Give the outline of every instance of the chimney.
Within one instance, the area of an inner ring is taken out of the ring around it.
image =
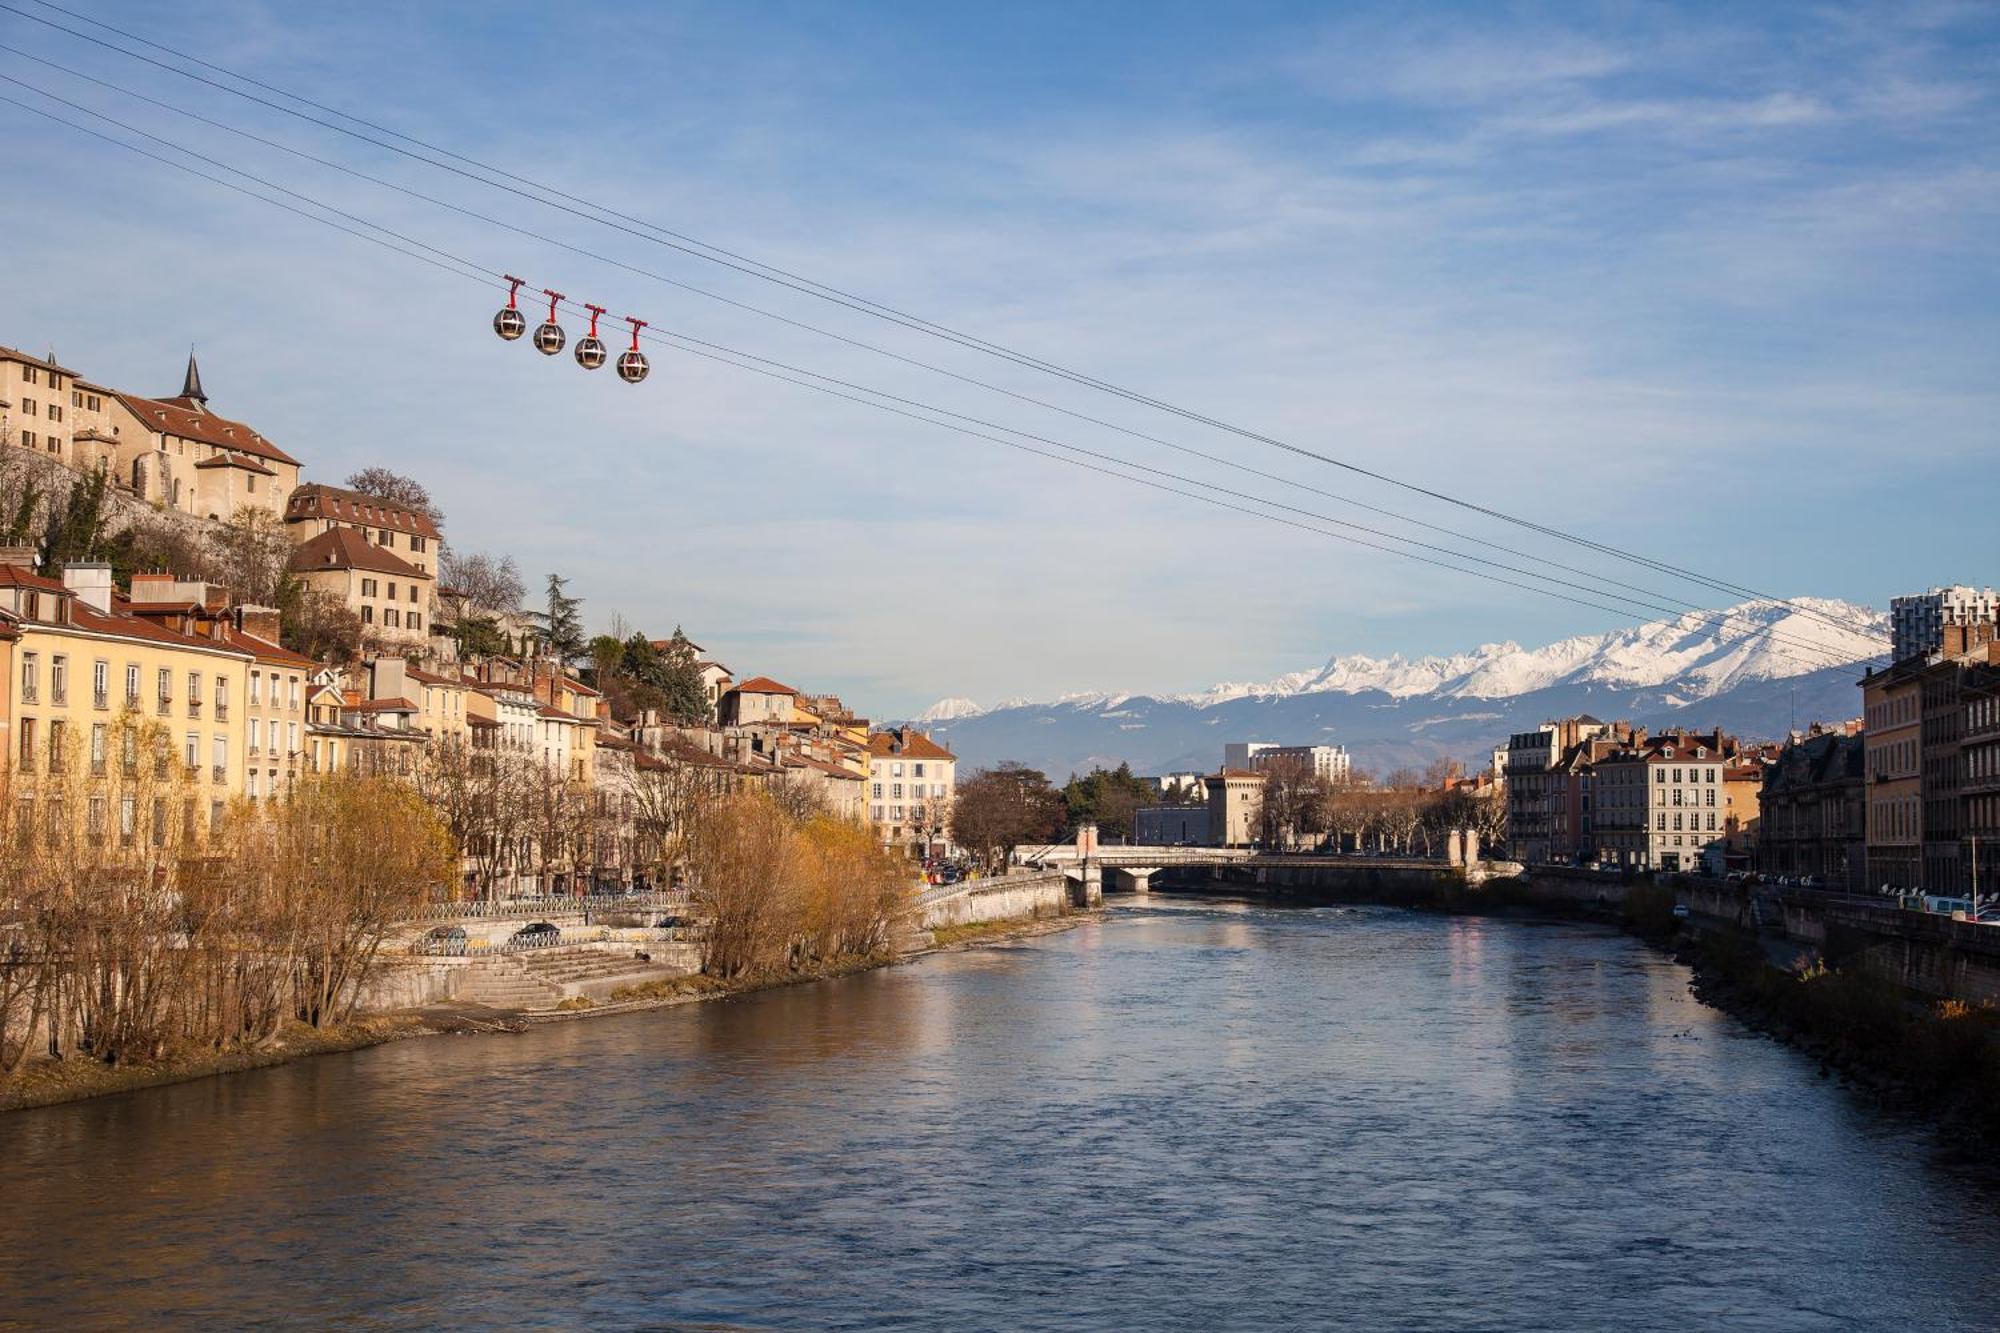
[[[131,577],[130,600],[138,605],[176,600],[173,594],[176,581],[171,573],[135,573]]]
[[[0,545],[0,567],[14,567],[32,570],[36,563],[36,548],[32,545]]]
[[[100,614],[109,614],[111,610],[113,583],[111,565],[100,562],[74,562],[66,565],[63,571],[63,584],[81,601]]]
[[[405,660],[398,657],[375,658],[368,663],[369,677],[369,699],[376,700],[408,697]]]
[[[235,608],[235,623],[240,632],[273,643],[280,642],[280,614],[277,609],[263,606],[245,605]],[[134,575],[135,588],[139,576]]]

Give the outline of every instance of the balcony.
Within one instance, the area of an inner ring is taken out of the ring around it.
[[[157,714],[162,717],[171,715],[172,697],[167,695],[161,695],[157,700]]]
[[[108,691],[99,690],[93,692],[93,708],[102,711],[108,711],[110,700]]]
[[[227,779],[227,773],[226,766],[217,765],[212,767],[211,773],[213,782],[217,784],[225,783]]]
[[[200,700],[190,698],[187,703],[187,717],[191,719],[199,719],[202,714],[202,704]]]

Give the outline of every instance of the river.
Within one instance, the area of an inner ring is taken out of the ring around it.
[[[1922,1136],[1821,1076],[1814,1063],[1691,999],[1685,970],[1610,930],[1363,909],[1281,910],[1223,902],[1175,901],[1126,909],[1069,931],[810,986],[493,1037],[430,1039],[0,1119],[0,1324],[415,1327],[1208,1328],[1212,1327],[1936,1329],[2000,1327],[2000,1198],[1942,1165]]]

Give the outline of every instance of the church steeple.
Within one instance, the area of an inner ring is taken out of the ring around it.
[[[207,399],[203,389],[194,352],[191,348],[182,390],[180,396],[205,406]]]

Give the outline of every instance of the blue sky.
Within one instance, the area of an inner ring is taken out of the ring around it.
[[[1937,581],[1994,580],[2000,319],[1993,238],[2000,233],[2000,8],[1990,4],[1743,6],[871,5],[467,6],[74,4],[97,17],[466,154],[1090,374],[1400,476],[1767,591],[1872,601]],[[1444,652],[1499,638],[1533,643],[1640,619],[1537,597],[1100,477],[658,349],[640,391],[490,337],[491,293],[0,105],[10,175],[0,214],[14,247],[0,342],[48,346],[97,380],[166,393],[195,343],[216,408],[253,422],[327,481],[380,462],[431,484],[455,542],[570,575],[592,618],[687,630],[736,669],[837,691],[885,718],[952,694],[983,700],[1099,688],[1171,690],[1270,676],[1344,652]],[[1376,519],[789,328],[389,193],[0,55],[0,69],[477,261],[700,337],[1360,522]],[[1723,600],[1289,456],[890,327],[409,163],[0,13],[0,40],[638,266],[1299,481],[1466,531],[1472,540],[1532,548],[1712,606]]]

